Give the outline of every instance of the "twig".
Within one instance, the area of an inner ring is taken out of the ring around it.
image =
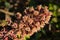
[[[7,15],[13,15],[15,14],[2,9],[0,9],[0,11],[6,14]]]

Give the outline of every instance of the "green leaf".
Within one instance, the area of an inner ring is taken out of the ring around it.
[[[49,4],[49,10],[53,10],[53,8],[52,4]]]
[[[29,34],[28,36],[27,34],[24,38],[24,40],[26,40],[30,38]]]
[[[1,0],[0,1],[1,3]]]
[[[43,29],[41,29],[42,33],[45,34],[46,34],[45,30]]]
[[[39,32],[35,34],[35,39],[37,40],[41,37],[41,33]]]
[[[5,3],[6,8],[10,8],[10,3],[6,2]]]
[[[35,6],[36,4],[37,3],[33,0],[31,0],[29,4],[31,6]]]
[[[56,23],[57,23],[57,18],[53,18],[52,21]]]
[[[56,25],[56,28],[59,28],[59,25]]]
[[[57,5],[55,5],[53,6],[54,10],[57,10]]]
[[[8,23],[4,20],[2,20],[2,23],[6,24]]]
[[[28,35],[24,36],[27,38],[30,38],[30,36]]]
[[[1,23],[0,26],[7,25],[7,22],[4,20],[0,20]]]
[[[57,15],[55,10],[53,13],[53,17],[54,15],[56,18]]]
[[[19,38],[20,40],[21,35],[19,34],[17,34],[17,38]]]

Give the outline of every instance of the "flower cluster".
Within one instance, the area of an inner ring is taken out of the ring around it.
[[[14,22],[10,19],[8,19],[6,20],[7,24],[0,32],[0,37],[4,39],[2,40],[9,40],[9,38],[15,40],[24,40],[24,37],[27,35],[31,36],[36,32],[40,30],[42,28],[44,28],[45,24],[48,24],[51,16],[52,14],[48,9],[48,7],[47,6],[43,7],[41,6],[43,5],[38,5],[36,8],[32,7],[28,7],[24,10],[23,14],[25,15],[23,15],[19,12],[18,12],[14,15],[16,20],[14,20]]]

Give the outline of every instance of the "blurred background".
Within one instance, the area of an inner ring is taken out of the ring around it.
[[[52,12],[52,17],[51,17],[50,23],[45,25],[45,27],[43,29],[41,29],[41,31],[39,31],[33,35],[30,38],[26,38],[26,40],[60,40],[60,0],[0,0],[0,9],[8,10],[9,12],[13,12],[16,13],[16,12],[20,12],[23,13],[24,10],[26,7],[30,7],[30,6],[36,7],[38,5],[48,6],[48,8]],[[5,16],[2,16],[2,15],[6,15],[2,13],[2,14],[0,14],[0,20],[4,20]],[[1,13],[1,12],[0,12]]]

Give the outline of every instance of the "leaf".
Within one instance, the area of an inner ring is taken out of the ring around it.
[[[20,40],[21,35],[19,34],[17,34],[17,38],[19,38]]]
[[[57,23],[57,18],[53,18],[52,21],[56,23]]]
[[[1,0],[0,1],[1,3]]]
[[[35,39],[37,40],[41,37],[41,33],[39,31],[37,34],[36,32]]]
[[[56,28],[59,28],[59,25],[56,25]]]
[[[51,3],[49,5],[49,10],[53,10],[53,7]]]
[[[56,18],[57,15],[55,10],[53,13],[53,17],[54,15]]]
[[[6,2],[5,3],[6,8],[10,8],[10,3]]]
[[[24,40],[26,40],[30,38],[29,34],[28,36],[27,34],[24,38]]]
[[[57,10],[57,5],[55,5],[53,6],[54,10]]]
[[[36,4],[37,3],[33,0],[31,0],[29,4],[31,6],[35,6]]]
[[[47,34],[46,33],[44,29],[41,29],[41,31],[43,34]]]
[[[0,26],[4,26],[8,24],[7,23],[5,20],[1,20],[1,22]]]

